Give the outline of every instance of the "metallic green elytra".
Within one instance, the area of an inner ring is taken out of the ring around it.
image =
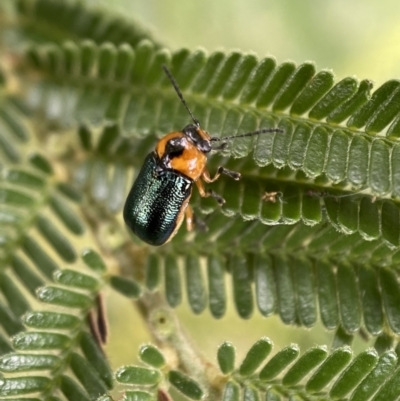
[[[193,181],[176,171],[167,169],[157,172],[157,164],[155,151],[148,155],[140,172],[127,198],[124,209],[123,214],[124,219],[129,228],[142,240],[152,245],[161,245],[167,242],[173,235],[180,224],[183,217],[182,206],[189,201],[192,191]]]
[[[162,66],[172,84],[178,96],[190,115],[194,124],[189,124],[181,131],[170,132],[159,140],[154,151],[148,155],[140,172],[129,193],[124,207],[123,216],[126,224],[139,238],[151,245],[162,245],[169,241],[176,233],[186,215],[187,230],[193,230],[193,213],[189,203],[192,192],[193,183],[197,186],[201,197],[213,196],[221,206],[226,201],[213,191],[204,189],[203,182],[210,183],[216,181],[221,174],[225,174],[236,180],[240,179],[240,173],[228,170],[223,167],[219,167],[215,176],[211,177],[206,167],[207,159],[207,154],[213,150],[222,150],[229,139],[252,136],[268,132],[283,132],[279,129],[268,128],[244,134],[219,138],[210,136],[208,132],[202,129],[199,122],[193,115],[186,103],[180,91],[176,82],[167,68]],[[213,148],[213,142],[221,141],[220,145]]]

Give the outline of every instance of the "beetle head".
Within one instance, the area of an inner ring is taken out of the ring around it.
[[[212,150],[211,143],[209,139],[209,135],[198,126],[192,124],[188,124],[182,131],[185,136],[198,148],[201,152],[206,153],[210,152]]]

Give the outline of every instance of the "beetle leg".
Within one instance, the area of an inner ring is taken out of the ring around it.
[[[205,222],[197,217],[193,212],[193,210],[190,205],[188,205],[185,211],[185,217],[186,221],[187,231],[190,232],[195,228],[202,232],[207,232],[208,228]]]
[[[217,172],[213,178],[211,178],[209,173],[207,169],[204,170],[202,176],[205,182],[209,183],[213,182],[217,180],[221,174],[225,174],[229,176],[235,180],[239,180],[241,178],[241,174],[237,172],[231,171],[221,166],[217,168]]]
[[[194,217],[193,210],[190,205],[188,205],[185,211],[185,215],[187,231],[190,232],[193,230],[194,222]]]
[[[211,196],[215,198],[220,205],[222,205],[225,203],[225,199],[223,198],[212,190],[209,189],[207,190],[206,191],[201,180],[200,179],[196,181],[196,184],[198,188],[201,197],[207,197]]]

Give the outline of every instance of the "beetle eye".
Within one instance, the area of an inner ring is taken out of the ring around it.
[[[196,136],[198,137],[199,136],[197,131],[197,127],[195,125],[191,124],[190,124],[186,126],[182,131],[184,134],[193,140],[195,140]]]
[[[182,131],[194,144],[199,150],[205,153],[207,153],[211,151],[211,142],[202,138],[198,131],[198,127],[192,124],[188,124]]]
[[[202,152],[207,153],[211,151],[212,149],[211,144],[210,142],[206,140],[202,140],[202,142],[198,144],[198,147]]]

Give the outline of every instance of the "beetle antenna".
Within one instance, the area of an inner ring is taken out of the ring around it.
[[[264,128],[266,129],[262,129],[247,133],[238,135],[222,137],[213,137],[209,140],[212,141],[223,141],[236,138],[246,137],[258,135],[264,133],[282,133],[285,131],[284,130],[277,128]]]
[[[167,76],[172,84],[178,96],[190,115],[193,121],[198,128],[200,127],[200,123],[199,122],[194,116],[187,104],[182,94],[176,81],[167,67],[163,63],[162,67]]]

